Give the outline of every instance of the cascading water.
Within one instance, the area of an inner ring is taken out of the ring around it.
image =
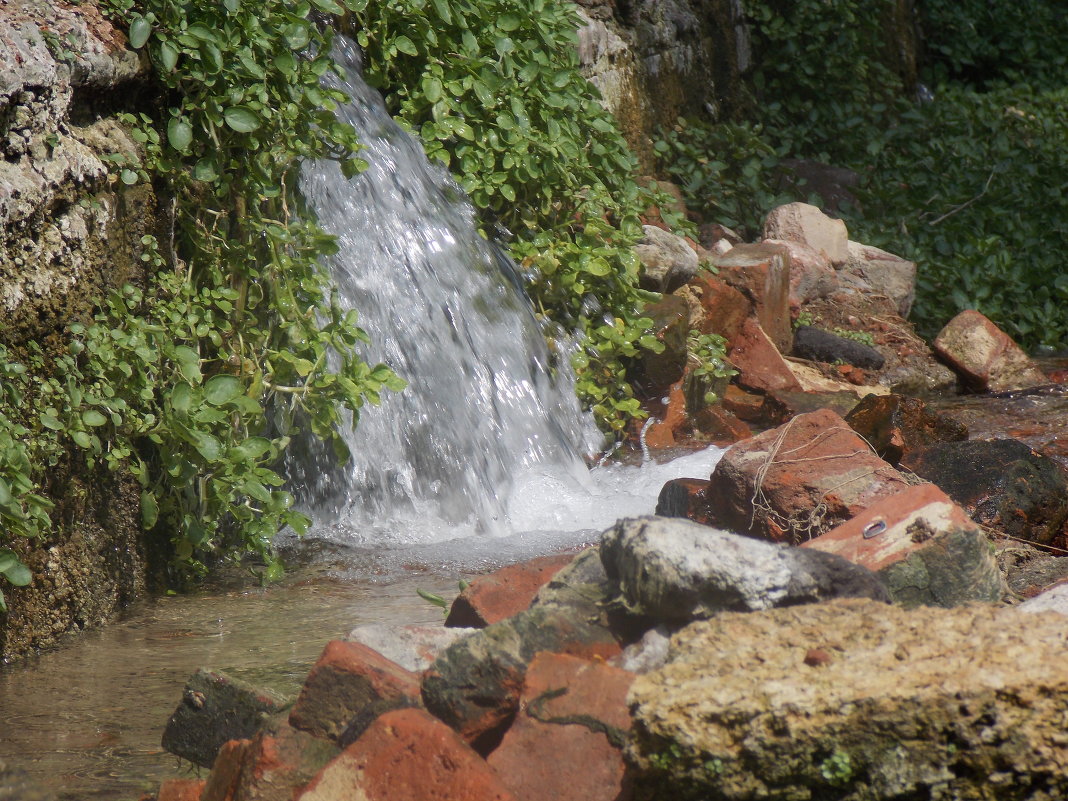
[[[357,47],[339,36],[334,55],[347,77],[331,79],[353,99],[338,115],[357,130],[370,168],[354,179],[346,179],[334,162],[322,161],[305,166],[300,187],[323,227],[338,236],[340,249],[330,265],[343,305],[357,309],[372,342],[366,358],[387,363],[410,384],[404,392],[385,396],[381,409],[369,409],[348,439],[353,459],[345,469],[304,471],[316,481],[315,494],[323,500],[318,516],[332,517],[359,539],[393,539],[408,531],[417,539],[445,539],[472,531],[505,531],[509,482],[523,470],[536,467],[576,477],[586,471],[574,449],[590,434],[591,424],[581,415],[571,386],[550,377],[548,351],[525,299],[501,270],[512,265],[475,229],[473,208],[440,165],[431,165],[416,142],[389,117],[378,94],[359,79]]]
[[[687,460],[637,478],[635,468],[599,472],[592,481],[577,452],[594,450],[598,436],[591,420],[580,412],[565,364],[551,377],[547,347],[515,278],[515,266],[476,231],[473,208],[440,164],[430,164],[418,144],[390,118],[379,95],[360,79],[358,47],[339,35],[333,56],[346,75],[330,79],[353,99],[338,114],[357,130],[369,168],[354,179],[346,179],[333,161],[305,165],[300,189],[325,230],[338,236],[340,248],[330,265],[343,305],[357,309],[372,341],[365,358],[385,362],[410,383],[405,391],[384,397],[381,408],[369,408],[347,438],[353,460],[341,469],[322,460],[293,465],[294,481],[316,500],[317,536],[353,545],[374,547],[439,542],[478,533],[500,535],[535,530],[560,532],[604,528],[618,515],[651,513],[656,493],[666,476],[686,475]],[[717,452],[713,448],[689,474],[706,475]]]

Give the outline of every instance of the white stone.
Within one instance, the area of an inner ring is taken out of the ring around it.
[[[848,263],[848,232],[844,222],[827,216],[818,208],[807,203],[795,202],[778,207],[768,214],[764,227],[763,238],[794,241],[806,245],[818,253],[822,251],[834,267]]]

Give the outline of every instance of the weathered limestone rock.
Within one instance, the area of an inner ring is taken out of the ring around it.
[[[848,233],[844,222],[827,216],[818,208],[807,203],[795,202],[778,207],[770,212],[765,221],[763,232],[763,239],[786,240],[794,241],[806,246],[816,252],[825,254],[832,266],[839,266],[848,263]]]
[[[782,426],[728,448],[712,474],[708,496],[713,504],[712,511],[721,526],[775,541],[799,542],[818,536],[868,506],[905,488],[909,483],[897,470],[871,452],[867,444],[833,411],[821,410],[797,416]]]
[[[335,640],[329,642],[310,672],[289,715],[290,725],[315,736],[346,743],[358,736],[379,715],[389,710],[419,705],[419,679],[415,674],[402,668],[371,649],[358,643]]]
[[[645,237],[634,249],[642,264],[642,286],[651,290],[659,292],[670,292],[687,282],[697,273],[699,265],[697,253],[684,239],[658,227],[646,224],[643,228]]]
[[[623,801],[629,797],[629,789],[622,752],[622,747],[631,725],[625,698],[635,675],[603,663],[592,662],[565,655],[543,653],[535,657],[528,670],[517,716],[501,743],[489,756],[488,761],[519,801]]]
[[[408,671],[419,674],[431,664],[440,652],[462,637],[474,632],[474,628],[444,627],[437,625],[406,625],[398,627],[390,624],[367,624],[353,629],[345,639],[366,646]]]
[[[920,476],[936,484],[965,509],[976,522],[990,526],[1009,535],[1042,545],[1055,544],[1063,548],[1062,528],[1068,518],[1068,472],[1051,459],[1036,452],[1023,443],[1009,439],[942,443],[906,456],[901,463]]]
[[[719,278],[741,292],[753,303],[757,320],[781,354],[789,352],[792,340],[789,303],[790,281],[790,254],[786,246],[762,243],[739,245],[713,260],[713,264],[719,271]]]
[[[935,485],[924,484],[910,487],[865,509],[855,517],[815,539],[802,543],[802,547],[836,554],[878,573],[894,601],[908,607],[926,605],[949,607],[972,601],[999,602],[1006,591],[989,541],[963,510]]]
[[[886,591],[871,572],[840,558],[811,558],[817,552],[786,548],[681,519],[647,517],[622,520],[602,534],[601,553],[607,575],[618,584],[620,594],[629,610],[662,622],[677,623],[709,617],[724,611],[756,610],[846,596],[887,600]]]
[[[288,798],[304,801],[426,801],[430,799],[463,799],[467,801],[516,801],[495,771],[489,766],[449,728],[421,710],[408,709],[387,713],[374,722],[361,738],[347,748],[319,772],[303,791]]]
[[[285,701],[269,691],[257,688],[218,672],[202,668],[192,675],[183,689],[182,700],[167,723],[162,739],[162,745],[167,751],[203,767],[211,768],[221,747],[227,740],[251,738],[269,717],[281,709]]]
[[[894,305],[901,317],[907,318],[915,297],[916,264],[900,257],[875,247],[850,241],[847,244],[848,261],[842,271],[848,275],[863,282],[868,291],[886,296]]]
[[[845,421],[867,441],[881,458],[896,466],[903,456],[941,442],[960,441],[968,438],[968,428],[951,417],[928,408],[926,403],[919,399],[896,394],[881,396],[869,395],[858,403],[845,417]]]
[[[629,698],[635,717],[635,737],[628,752],[642,774],[638,781],[650,798],[694,797],[741,801],[745,799],[847,799],[854,801],[931,798],[977,801],[1052,801],[1068,794],[1068,746],[1063,722],[1068,713],[1068,662],[1061,615],[1030,615],[987,606],[907,610],[856,599],[745,614],[728,614],[689,626],[672,639],[672,661],[662,669],[636,679]]]
[[[996,392],[1032,387],[1048,383],[1046,376],[1011,338],[978,311],[966,309],[953,318],[939,333],[934,342],[935,351],[976,388]]]
[[[813,326],[799,326],[794,332],[793,355],[809,360],[828,363],[843,362],[863,368],[877,370],[883,367],[885,359],[876,349],[861,342],[846,338]]]

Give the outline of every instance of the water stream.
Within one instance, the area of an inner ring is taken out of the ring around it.
[[[388,363],[410,383],[407,391],[385,397],[381,408],[368,408],[348,440],[354,459],[343,467],[308,444],[287,467],[295,493],[317,521],[305,542],[284,536],[278,541],[294,569],[285,583],[265,589],[216,590],[189,597],[156,599],[131,610],[125,622],[75,638],[69,645],[0,672],[0,762],[19,767],[60,798],[134,799],[178,771],[178,762],[159,748],[159,737],[188,674],[205,664],[292,692],[325,641],[366,622],[402,623],[441,620],[440,611],[418,598],[416,587],[450,596],[457,580],[518,559],[580,547],[620,517],[652,513],[660,487],[671,477],[708,477],[721,452],[714,447],[665,464],[603,466],[588,472],[580,456],[595,450],[599,440],[589,418],[580,413],[565,361],[554,366],[510,263],[476,231],[473,209],[450,179],[387,115],[378,96],[358,79],[356,47],[342,39],[335,56],[347,74],[338,84],[355,99],[340,115],[358,129],[370,167],[362,176],[347,181],[332,162],[307,166],[300,190],[326,229],[339,237],[340,252],[331,265],[343,303],[358,310],[373,343],[365,357]]]

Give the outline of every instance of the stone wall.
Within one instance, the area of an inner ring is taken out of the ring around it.
[[[25,356],[28,341],[40,343],[46,350],[64,347],[62,332],[67,323],[88,318],[97,299],[126,281],[140,281],[139,239],[156,226],[156,199],[149,187],[126,187],[110,173],[105,158],[113,153],[135,154],[135,145],[114,118],[121,111],[135,111],[152,93],[146,66],[90,1],[75,6],[46,0],[8,0],[0,6],[0,234],[0,340],[17,359]],[[0,656],[3,660],[51,642],[66,631],[92,626],[112,618],[125,603],[144,592],[146,571],[136,481],[87,469],[76,455],[47,471],[46,491],[55,502],[53,534],[42,540],[9,539],[0,531],[0,545],[16,549],[35,575],[25,589],[2,585],[11,612],[0,616]]]

